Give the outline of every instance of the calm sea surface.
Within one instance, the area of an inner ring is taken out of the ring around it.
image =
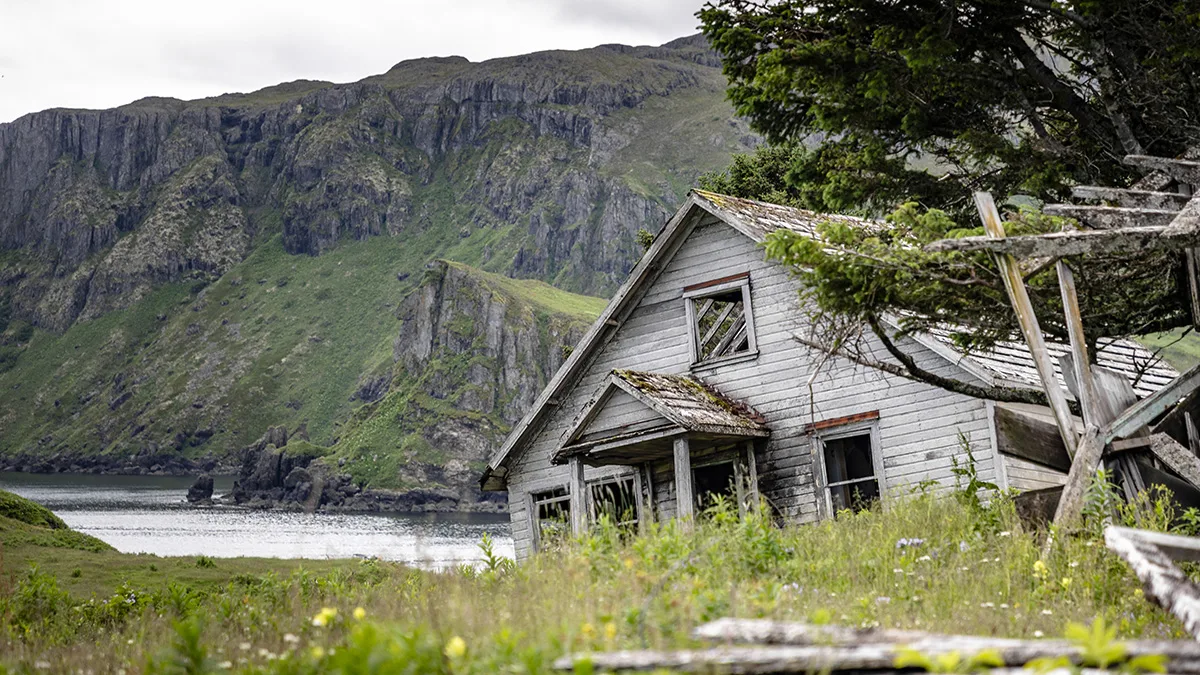
[[[34,500],[55,511],[70,527],[98,537],[123,552],[169,556],[202,554],[214,557],[341,558],[357,556],[372,556],[430,567],[442,567],[480,559],[478,544],[484,533],[491,533],[498,553],[511,557],[513,552],[507,516],[487,514],[435,514],[369,515],[289,513],[247,510],[234,507],[194,507],[186,503],[185,497],[191,478],[54,474],[47,475],[0,472],[0,488]],[[217,477],[214,494],[223,494],[231,488],[232,479]]]

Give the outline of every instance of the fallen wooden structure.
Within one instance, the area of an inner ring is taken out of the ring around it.
[[[663,670],[695,673],[768,674],[797,673],[905,673],[898,659],[912,651],[932,660],[955,653],[964,660],[988,651],[1003,664],[989,673],[1031,672],[1023,669],[1036,660],[1066,657],[1074,666],[1061,672],[1112,672],[1087,669],[1082,648],[1073,642],[1055,639],[1022,639],[940,634],[919,631],[781,622],[771,620],[726,618],[699,626],[691,637],[713,646],[678,650],[629,650],[567,656],[554,663],[557,670],[572,671],[584,660],[597,672],[650,672]],[[1200,539],[1110,526],[1105,532],[1106,545],[1129,564],[1143,584],[1146,598],[1173,613],[1192,636],[1200,640],[1200,587],[1174,564],[1178,561],[1200,562]],[[1200,642],[1189,640],[1153,641],[1123,641],[1126,660],[1138,657],[1161,655],[1167,659],[1167,672],[1200,675]]]
[[[1099,205],[1047,205],[1045,212],[1077,219],[1086,229],[1038,235],[1008,237],[991,194],[981,193],[974,196],[987,236],[942,240],[925,247],[930,251],[988,251],[995,256],[1023,336],[1030,349],[1060,437],[1064,456],[1042,449],[1034,461],[1069,471],[1052,519],[1060,526],[1074,526],[1083,511],[1085,490],[1103,460],[1112,469],[1125,499],[1133,499],[1150,484],[1166,485],[1183,505],[1200,504],[1200,437],[1193,414],[1200,403],[1200,367],[1194,368],[1150,396],[1138,400],[1125,380],[1094,367],[1088,353],[1073,273],[1065,258],[1087,254],[1127,254],[1150,250],[1185,250],[1193,323],[1200,328],[1200,197],[1192,194],[1200,184],[1200,161],[1140,156],[1127,156],[1126,162],[1152,172],[1132,190],[1087,186],[1074,189],[1076,198],[1112,203]],[[1078,402],[1083,422],[1082,433],[1076,428],[1064,389],[1059,385],[1023,276],[1027,267],[1042,268],[1055,264],[1071,349],[1070,357],[1060,362],[1068,387]]]

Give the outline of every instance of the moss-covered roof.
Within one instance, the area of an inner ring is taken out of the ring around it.
[[[861,219],[849,216],[834,214],[825,214],[803,209],[725,195],[695,188],[692,193],[714,210],[724,212],[734,217],[741,230],[753,239],[759,242],[764,241],[767,235],[779,229],[787,229],[809,236],[815,236],[817,226],[822,223],[833,221],[843,221],[859,224],[867,222]]]
[[[624,382],[655,404],[655,408],[668,413],[674,422],[689,430],[698,430],[715,427],[756,431],[768,431],[765,418],[746,404],[729,398],[709,385],[687,376],[627,370],[614,370],[612,376]]]

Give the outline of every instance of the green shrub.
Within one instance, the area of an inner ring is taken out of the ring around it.
[[[52,529],[68,529],[66,523],[48,509],[35,502],[6,491],[0,490],[0,517],[6,517],[30,525]]]

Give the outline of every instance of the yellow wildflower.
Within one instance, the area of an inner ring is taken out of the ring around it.
[[[353,615],[354,619],[361,621],[366,617],[366,611],[362,606],[354,608]]]
[[[323,647],[318,645],[311,647],[310,652],[311,657],[315,660],[321,660],[325,655],[325,651]]]
[[[1060,585],[1064,591],[1068,591],[1070,588],[1072,582],[1072,578],[1068,577],[1063,577],[1060,581]]]
[[[595,629],[593,625],[589,623],[584,623],[581,627],[581,634],[585,640],[591,640],[595,635]]]
[[[447,643],[444,649],[445,655],[451,659],[457,659],[461,658],[466,654],[467,646],[464,640],[458,636],[453,636]]]
[[[633,569],[635,562],[633,558],[629,557],[624,559],[624,565],[626,569]]]
[[[610,642],[615,640],[617,633],[617,629],[616,624],[610,621],[605,623],[604,627],[605,639]]]
[[[1048,577],[1049,571],[1045,563],[1039,559],[1033,564],[1033,576],[1041,581],[1045,581]]]
[[[312,622],[313,626],[323,627],[328,625],[337,616],[337,608],[324,607],[313,617]]]

